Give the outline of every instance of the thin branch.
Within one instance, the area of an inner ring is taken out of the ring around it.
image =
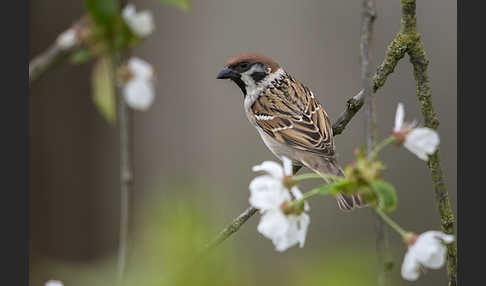
[[[364,90],[361,90],[358,94],[347,100],[347,104],[345,109],[343,112],[332,125],[333,131],[334,136],[341,134],[347,125],[350,121],[361,108],[364,103]]]
[[[220,244],[229,237],[229,236],[238,231],[243,224],[258,211],[257,209],[253,207],[249,207],[241,214],[236,218],[226,227],[211,241],[204,247],[203,252],[209,251]]]
[[[362,7],[361,37],[360,48],[361,70],[361,75],[363,91],[363,95],[365,104],[365,140],[368,153],[371,153],[373,146],[374,137],[373,126],[373,116],[374,112],[373,99],[371,87],[371,77],[369,65],[370,55],[369,47],[371,43],[372,39],[373,23],[376,17],[375,5],[373,0],[363,0]]]
[[[376,72],[373,77],[373,91],[374,93],[384,85],[388,77],[394,70],[398,62],[405,56],[407,49],[406,43],[399,33],[388,47],[383,61],[378,67]],[[360,110],[364,103],[364,95],[363,97],[364,90],[361,90],[358,94],[347,100],[347,103],[344,111],[333,124],[333,134],[336,135],[341,134],[347,125],[356,114]]]
[[[128,244],[129,214],[129,209],[130,195],[132,191],[133,175],[131,159],[132,150],[131,141],[131,111],[128,107],[119,88],[118,90],[118,96],[117,97],[118,103],[120,152],[120,225],[118,259],[118,285],[122,285],[125,269]],[[121,59],[117,57],[116,62],[116,66],[119,66]]]
[[[432,94],[430,86],[430,81],[427,69],[429,63],[420,34],[418,32],[416,24],[416,5],[415,0],[402,0],[402,25],[400,33],[403,35],[407,43],[407,50],[413,69],[417,87],[416,91],[422,114],[426,127],[437,129],[439,121],[434,111],[434,107],[432,101]],[[428,164],[431,174],[432,180],[434,187],[435,198],[440,216],[440,224],[442,231],[448,234],[453,234],[454,230],[455,218],[450,203],[445,183],[438,149],[435,153],[429,156]],[[455,243],[447,245],[447,269],[449,282],[449,286],[457,286],[457,248]]]
[[[58,41],[56,41],[45,51],[30,61],[29,66],[29,84],[40,78],[41,75],[52,66],[63,59],[70,51],[62,48],[58,43]]]
[[[361,77],[362,81],[365,113],[364,116],[364,126],[366,147],[368,156],[370,156],[376,140],[376,122],[374,104],[374,98],[372,92],[372,83],[369,65],[370,57],[370,47],[372,40],[373,24],[376,17],[376,12],[374,0],[363,0],[362,5],[361,38],[360,48],[361,70]],[[376,246],[378,254],[378,261],[379,269],[378,284],[383,286],[388,284],[387,277],[387,268],[385,264],[385,258],[388,246],[387,234],[384,228],[383,221],[380,216],[375,214]]]
[[[84,25],[86,25],[86,17],[82,18],[74,24],[67,30],[59,35],[54,43],[49,46],[47,50],[36,56],[29,62],[29,84],[30,84],[37,80],[49,69],[66,58],[66,56],[74,52],[78,48],[77,44],[66,45],[65,41],[63,41],[63,36],[68,32],[72,31],[78,40],[83,36],[84,30]]]

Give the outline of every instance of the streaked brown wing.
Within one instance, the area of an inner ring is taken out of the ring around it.
[[[312,152],[330,156],[334,156],[334,145],[331,125],[325,111],[309,89],[299,82],[290,77],[289,78],[278,81],[274,88],[268,88],[255,102],[252,107],[258,125],[269,135],[278,141],[291,146],[300,150]]]

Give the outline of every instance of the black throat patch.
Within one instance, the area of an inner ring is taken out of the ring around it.
[[[243,93],[244,97],[245,97],[247,93],[246,89],[246,85],[241,79],[241,77],[234,77],[236,78],[231,78],[231,80],[232,80],[236,83]]]

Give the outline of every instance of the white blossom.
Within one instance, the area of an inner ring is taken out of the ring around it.
[[[131,57],[128,61],[128,67],[132,76],[138,78],[151,80],[152,79],[154,75],[154,71],[152,65],[150,64],[146,61],[136,57]]]
[[[411,281],[417,280],[420,274],[421,269],[425,267],[432,269],[438,269],[444,265],[446,258],[446,254],[447,250],[444,244],[448,244],[454,241],[454,236],[437,231],[428,231],[415,238],[410,244],[402,265],[401,274],[404,279]]]
[[[136,12],[135,6],[133,4],[129,4],[123,9],[122,16],[126,23],[135,34],[140,37],[145,37],[149,35],[153,32],[154,28],[154,24],[152,15],[150,11],[144,11]]]
[[[304,246],[308,226],[310,222],[310,216],[304,212],[297,214],[285,214],[283,211],[286,204],[292,202],[292,196],[296,199],[302,198],[302,192],[295,186],[291,187],[290,193],[284,183],[285,176],[292,176],[292,166],[291,162],[288,158],[282,157],[284,167],[275,162],[266,161],[259,165],[253,167],[253,171],[265,171],[267,174],[259,176],[252,180],[249,187],[251,194],[249,200],[250,204],[259,210],[262,216],[257,229],[264,236],[271,239],[277,251],[283,251],[298,243],[300,247]],[[304,207],[305,212],[310,209],[306,201]]]
[[[394,135],[398,138],[403,141],[404,147],[417,156],[421,159],[427,161],[428,159],[427,155],[433,154],[437,148],[440,141],[438,133],[434,130],[429,128],[424,127],[418,128],[414,128],[416,123],[404,123],[404,108],[402,103],[399,103],[397,108],[395,120],[395,125],[393,131]]]
[[[131,108],[143,111],[147,110],[153,102],[154,98],[154,90],[152,85],[149,81],[141,79],[133,79],[128,82],[124,87],[123,91],[124,97],[126,102]]]
[[[123,95],[126,102],[131,108],[143,111],[147,110],[152,104],[154,100],[155,94],[153,83],[153,78],[154,74],[152,66],[144,60],[134,57],[129,60],[127,65],[129,72],[129,79],[124,83],[123,90]]]
[[[50,280],[46,282],[45,285],[46,286],[63,286],[63,283],[61,281],[57,280]]]
[[[63,50],[67,50],[73,47],[79,43],[79,40],[77,36],[76,31],[72,28],[70,28],[59,35],[57,39],[57,45]]]

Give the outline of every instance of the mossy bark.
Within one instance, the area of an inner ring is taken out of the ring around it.
[[[400,33],[404,37],[410,61],[413,67],[415,82],[416,80],[416,92],[424,121],[426,127],[437,129],[439,124],[439,120],[434,110],[432,99],[432,94],[428,72],[428,67],[429,61],[422,41],[416,25],[416,5],[415,0],[402,0],[402,25]],[[441,164],[439,148],[435,153],[430,156],[427,164],[431,173],[432,181],[434,186],[435,198],[440,216],[440,224],[442,231],[448,234],[454,234],[455,217],[452,210],[445,183]],[[447,246],[447,267],[449,282],[449,286],[457,286],[457,251],[456,244],[454,243]]]

